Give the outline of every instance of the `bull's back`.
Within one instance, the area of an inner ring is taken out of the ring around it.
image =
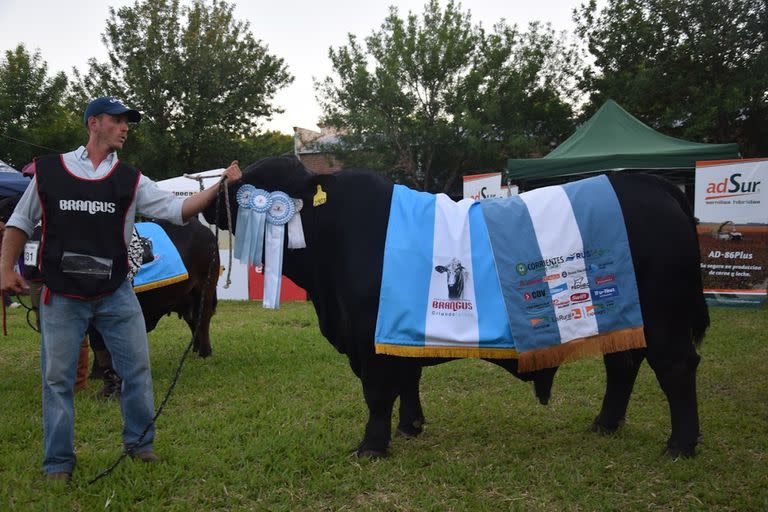
[[[708,311],[704,300],[700,269],[700,259],[695,220],[682,192],[666,180],[648,175],[618,175],[610,178],[623,212],[630,247],[634,263],[642,311],[646,329],[671,330],[690,333],[695,342],[700,341],[709,322]]]

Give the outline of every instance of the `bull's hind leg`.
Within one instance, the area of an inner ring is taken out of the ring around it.
[[[696,373],[700,358],[692,345],[686,351],[655,361],[649,354],[649,362],[655,373],[658,381],[668,400],[671,417],[672,431],[667,443],[666,452],[673,457],[695,457],[695,449],[700,436],[700,429],[697,403],[696,380]]]
[[[374,356],[363,363],[361,370],[361,378],[365,400],[369,410],[369,417],[366,427],[364,437],[357,450],[358,456],[376,458],[386,456],[391,438],[391,426],[393,406],[398,393],[398,387],[393,377],[398,370],[388,357],[378,357]]]
[[[396,431],[398,434],[408,438],[413,438],[419,435],[423,430],[425,419],[422,408],[419,389],[422,370],[421,366],[415,365],[409,365],[400,373],[401,379],[399,389],[400,402],[399,411],[399,422]]]
[[[209,292],[203,299],[202,308],[201,310],[201,293],[194,289],[190,294],[190,303],[182,316],[189,327],[192,335],[193,345],[193,349],[201,358],[205,358],[211,355],[212,351],[209,334],[210,323],[215,307]]]
[[[606,388],[601,410],[592,423],[591,430],[595,432],[612,433],[624,424],[627,408],[639,369],[644,357],[644,350],[633,350],[604,355],[604,363],[607,377]]]

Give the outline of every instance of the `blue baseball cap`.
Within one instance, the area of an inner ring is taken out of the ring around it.
[[[88,105],[85,110],[83,118],[84,123],[87,128],[88,118],[92,116],[96,116],[105,113],[113,115],[117,115],[126,114],[130,122],[136,123],[140,121],[142,115],[136,110],[130,109],[117,99],[110,96],[105,96],[92,100]]]

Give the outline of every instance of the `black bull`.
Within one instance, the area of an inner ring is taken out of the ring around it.
[[[201,357],[209,357],[212,352],[209,331],[211,318],[215,312],[217,301],[216,291],[219,267],[219,253],[216,238],[210,230],[194,218],[181,227],[162,220],[154,221],[163,228],[179,252],[189,275],[189,279],[166,286],[145,291],[137,294],[143,313],[147,332],[152,331],[163,316],[175,312],[188,324],[193,336],[193,349]],[[0,221],[6,222],[18,202],[19,196],[0,199]],[[199,332],[195,338],[196,328]]]
[[[409,437],[420,434],[424,419],[418,391],[422,368],[445,360],[375,355],[374,341],[385,239],[393,184],[381,176],[365,170],[348,170],[327,176],[310,174],[295,158],[269,158],[247,167],[242,182],[270,191],[280,190],[304,201],[301,213],[307,248],[285,251],[283,273],[308,291],[317,313],[321,332],[340,352],[347,355],[352,370],[360,378],[370,417],[357,453],[361,455],[385,455],[391,438],[391,418],[395,399],[400,396],[398,432]],[[602,407],[591,428],[596,431],[613,432],[623,424],[629,400],[641,362],[646,358],[670,404],[672,430],[665,449],[672,455],[694,456],[699,434],[695,374],[699,359],[695,347],[701,342],[710,320],[702,291],[695,221],[682,193],[668,182],[646,175],[610,176],[624,216],[638,284],[647,348],[604,355],[607,383]],[[517,360],[492,360],[522,380],[532,380],[540,402],[548,401],[555,368],[523,374],[517,371]],[[327,203],[313,207],[313,198],[319,184],[327,194]],[[229,188],[234,219],[235,195],[240,183]],[[216,220],[220,227],[226,228],[226,217],[221,212]],[[205,212],[208,222],[215,220],[212,207]]]

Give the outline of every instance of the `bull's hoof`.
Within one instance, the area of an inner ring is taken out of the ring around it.
[[[593,422],[589,431],[602,434],[612,434],[616,432],[620,427],[624,425],[625,421],[624,417],[620,418],[616,423],[610,423],[606,422],[598,415]]]
[[[366,448],[360,447],[356,452],[357,458],[365,458],[375,460],[386,458],[388,454],[386,450],[377,450]]]
[[[196,354],[197,352],[198,357],[203,358],[203,359],[211,356],[212,354],[212,349],[209,347],[199,347],[195,345],[193,345],[193,350]]]
[[[667,446],[664,452],[665,454],[674,459],[685,458],[692,458],[696,456],[696,442],[682,444],[674,441],[670,438],[667,442]]]
[[[538,399],[540,404],[543,405],[548,405],[549,399],[550,401],[550,397],[549,395],[547,396],[537,396]]]
[[[396,430],[396,434],[401,436],[407,439],[413,439],[417,437],[423,432],[423,425],[426,421],[422,419],[420,420],[416,420],[410,424],[406,424],[398,425]]]

